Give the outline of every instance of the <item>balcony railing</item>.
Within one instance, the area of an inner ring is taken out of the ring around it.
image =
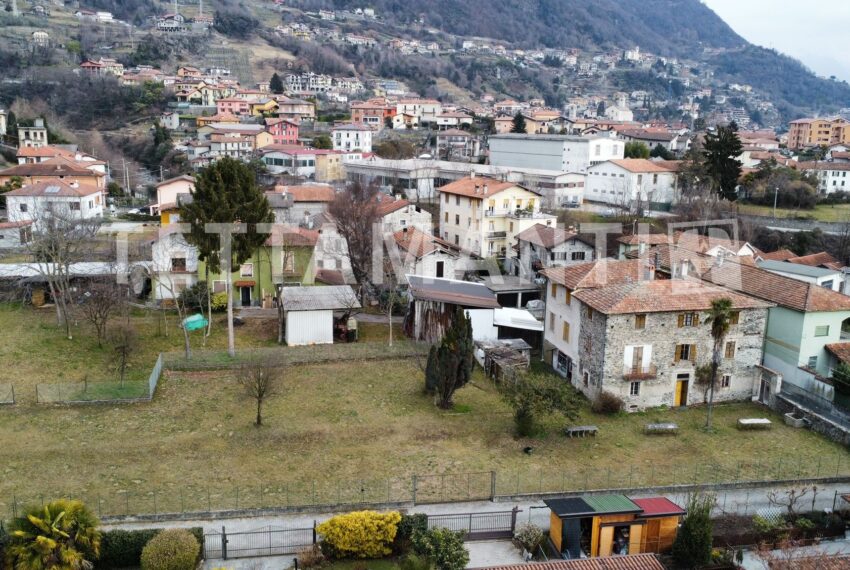
[[[623,377],[626,380],[643,380],[656,378],[657,374],[657,369],[655,365],[650,365],[646,366],[628,366],[624,368]]]
[[[507,231],[493,231],[485,233],[485,239],[491,240],[500,239],[505,239],[507,235]]]

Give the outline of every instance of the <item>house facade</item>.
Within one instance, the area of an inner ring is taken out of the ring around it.
[[[595,250],[593,243],[586,237],[581,236],[574,231],[538,224],[536,224],[517,235],[517,251],[511,262],[511,270],[514,275],[531,279],[536,277],[541,270],[550,267],[559,267],[590,262],[594,260]]]
[[[624,141],[608,137],[586,137],[571,135],[500,134],[490,137],[490,164],[499,167],[521,167],[568,172],[586,173],[591,166],[605,161],[623,159],[625,146]]]
[[[364,152],[372,152],[372,136],[373,132],[371,128],[365,125],[356,123],[349,123],[336,125],[331,130],[331,138],[334,150],[343,151],[349,151],[358,150]]]
[[[424,232],[414,227],[397,230],[393,235],[393,239],[396,245],[402,272],[401,279],[405,275],[413,275],[425,277],[455,279],[461,276],[457,274],[463,271],[459,262],[459,250],[446,241]]]
[[[670,205],[678,200],[678,163],[671,161],[654,161],[643,159],[621,159],[608,161],[589,167],[585,185],[585,200],[625,207],[630,207],[636,204],[649,205]]]
[[[49,219],[55,217],[61,221],[97,219],[103,217],[104,195],[101,189],[81,185],[76,182],[65,182],[58,180],[50,180],[28,185],[5,193],[7,213],[10,222],[32,222],[35,233],[42,230]]]

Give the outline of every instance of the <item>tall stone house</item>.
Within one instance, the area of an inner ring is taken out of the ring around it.
[[[573,228],[562,229],[540,224],[536,224],[516,236],[517,242],[516,254],[511,261],[511,272],[515,275],[531,279],[537,277],[538,272],[548,267],[560,267],[593,261],[595,250],[593,242],[588,236],[579,235]]]
[[[760,368],[768,311],[773,304],[698,280],[661,278],[644,260],[603,260],[588,264],[547,269],[542,272],[548,278],[545,341],[554,367],[591,400],[604,391],[623,399],[628,412],[659,406],[684,406],[705,402],[707,384],[698,383],[698,369],[711,363],[713,340],[707,317],[713,300],[725,298],[732,302],[732,324],[722,347],[715,401],[749,400],[756,396],[761,378]]]

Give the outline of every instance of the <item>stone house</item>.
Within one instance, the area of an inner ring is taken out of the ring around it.
[[[456,278],[460,266],[459,251],[457,247],[439,238],[424,232],[414,227],[394,231],[393,238],[399,254],[399,259],[405,275],[412,275],[436,278]]]
[[[516,256],[511,259],[512,270],[515,275],[528,278],[535,278],[538,271],[548,267],[558,267],[589,262],[594,260],[594,243],[589,237],[580,235],[571,228],[566,229],[556,228],[540,224],[536,224],[516,236],[517,242]]]
[[[552,364],[578,389],[592,400],[604,391],[622,398],[629,412],[662,405],[683,406],[705,402],[706,386],[698,383],[696,370],[711,363],[713,347],[710,325],[706,321],[713,300],[725,298],[733,302],[732,324],[723,346],[715,401],[750,400],[758,394],[761,378],[762,351],[770,303],[698,280],[662,279],[643,260],[605,261],[564,268],[549,268],[543,272],[549,280],[545,340],[552,345]]]

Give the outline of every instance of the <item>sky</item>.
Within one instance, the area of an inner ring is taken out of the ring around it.
[[[850,52],[847,48],[847,29],[850,24],[850,0],[703,0],[704,4],[710,7],[740,35],[752,43],[777,50],[801,61],[819,75],[828,77],[834,74],[837,78],[850,81]]]

